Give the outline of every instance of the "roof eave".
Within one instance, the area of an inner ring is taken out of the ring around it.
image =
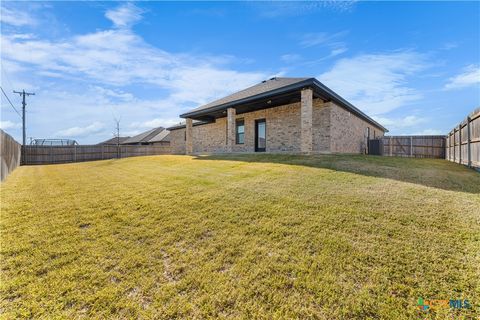
[[[207,114],[212,112],[217,111],[228,108],[254,101],[259,99],[266,98],[276,95],[284,93],[307,86],[312,86],[314,78],[309,78],[309,79],[289,85],[276,89],[266,92],[255,95],[245,98],[222,104],[205,109],[196,111],[188,112],[180,115],[181,118],[195,117]]]
[[[211,107],[206,109],[184,113],[179,116],[182,118],[198,117],[209,113],[218,111],[264,98],[268,98],[276,95],[281,94],[311,86],[316,90],[318,94],[337,103],[352,112],[359,116],[368,122],[389,133],[388,129],[387,129],[374,120],[357,108],[323,84],[315,78],[308,78],[306,80],[299,82],[266,92],[245,98],[230,102]],[[166,129],[171,130],[180,129],[181,127],[174,126]]]
[[[370,123],[380,128],[385,132],[389,132],[388,130],[377,122],[350,103],[346,100],[340,96],[316,79],[314,77],[314,83],[328,98],[346,108]]]

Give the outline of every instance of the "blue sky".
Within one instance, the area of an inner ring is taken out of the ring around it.
[[[169,126],[180,121],[177,115],[190,109],[274,76],[297,77],[314,76],[388,128],[391,134],[445,134],[471,111],[480,106],[480,2],[143,2],[5,2],[1,3],[1,84],[16,107],[20,110],[21,100],[10,91],[25,89],[37,93],[27,100],[27,137],[42,138],[73,138],[82,143],[95,143],[111,137],[114,129],[114,117],[120,118],[122,135],[132,135],[160,125]],[[2,95],[1,106],[1,127],[21,141],[21,120]]]

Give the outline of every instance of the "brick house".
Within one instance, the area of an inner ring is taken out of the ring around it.
[[[368,138],[383,136],[388,130],[314,78],[273,78],[180,115],[186,122],[169,128],[172,153],[180,154],[247,152],[326,153],[366,153]]]

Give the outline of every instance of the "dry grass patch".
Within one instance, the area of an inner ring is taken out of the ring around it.
[[[60,165],[20,167],[1,186],[1,257],[0,313],[6,319],[21,317],[46,318],[221,318],[418,319],[421,315],[415,306],[418,297],[442,299],[468,299],[473,305],[472,310],[430,312],[426,318],[468,318],[478,316],[480,300],[480,175],[472,170],[441,160],[346,156],[319,156],[244,155],[203,157],[161,156]]]

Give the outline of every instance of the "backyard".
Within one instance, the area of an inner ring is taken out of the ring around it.
[[[340,155],[306,156],[280,155],[231,155],[227,156],[152,156],[71,164],[18,167],[1,186],[0,318],[241,318],[396,319],[443,318],[468,319],[477,317],[480,303],[480,174],[463,166],[442,160]],[[467,299],[473,307],[467,309],[440,308],[425,312],[416,307],[419,297],[426,299]]]

